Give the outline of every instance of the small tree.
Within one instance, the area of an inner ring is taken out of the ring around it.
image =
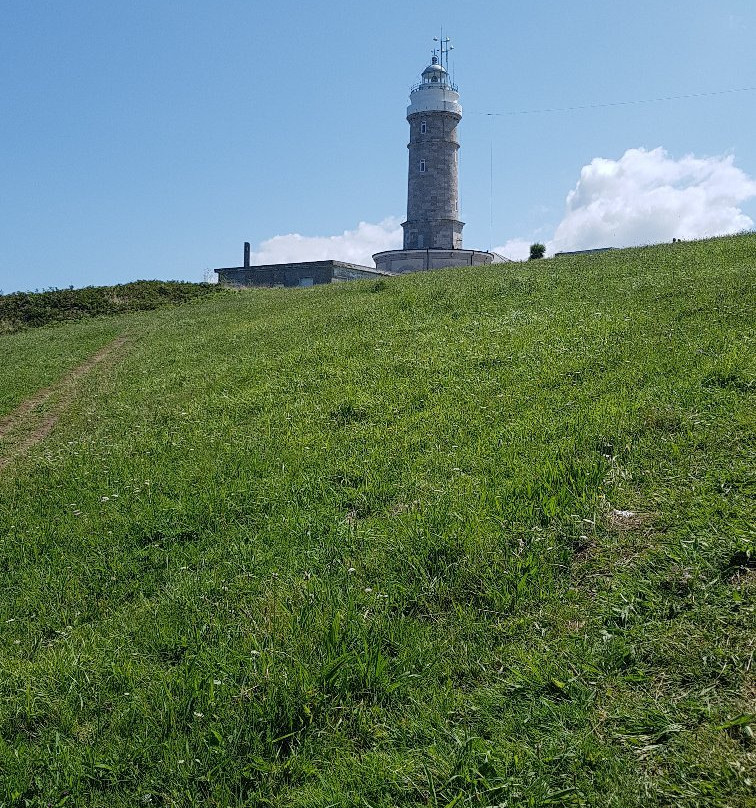
[[[540,243],[533,243],[530,247],[530,251],[529,260],[543,259],[546,248],[544,244]]]

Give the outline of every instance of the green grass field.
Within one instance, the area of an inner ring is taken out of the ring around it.
[[[713,806],[745,808],[756,804],[756,557],[754,518],[756,236],[748,236],[296,290],[215,293],[191,304],[0,336],[0,415],[60,378],[118,335],[127,338],[123,349],[65,388],[53,431],[22,453],[23,423],[0,439],[0,456],[14,457],[0,472],[0,806],[436,806]]]

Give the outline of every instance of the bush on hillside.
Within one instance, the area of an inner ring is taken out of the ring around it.
[[[535,260],[544,258],[546,247],[542,243],[533,243],[530,247],[530,251],[529,260]]]
[[[218,290],[218,285],[171,281],[151,281],[141,280],[130,283],[104,287],[91,286],[79,289],[52,289],[41,292],[18,292],[0,296],[0,333],[11,333],[28,328],[88,317],[119,314],[131,311],[154,309],[167,304],[179,304]]]

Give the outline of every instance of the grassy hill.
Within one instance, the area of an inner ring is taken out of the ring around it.
[[[0,705],[0,806],[64,805],[439,806],[749,806],[756,800],[754,473],[754,281],[756,236],[746,236],[522,264],[453,270],[309,289],[218,293],[182,306],[38,329],[0,338]]]

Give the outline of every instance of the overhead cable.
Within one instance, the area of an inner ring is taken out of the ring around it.
[[[649,99],[607,102],[576,106],[502,112],[469,112],[468,114],[491,116],[509,116],[533,114],[540,114],[566,112],[621,106],[645,104],[714,96],[737,93],[756,91],[756,87],[746,87],[716,91],[693,93],[684,95],[668,96]]]

